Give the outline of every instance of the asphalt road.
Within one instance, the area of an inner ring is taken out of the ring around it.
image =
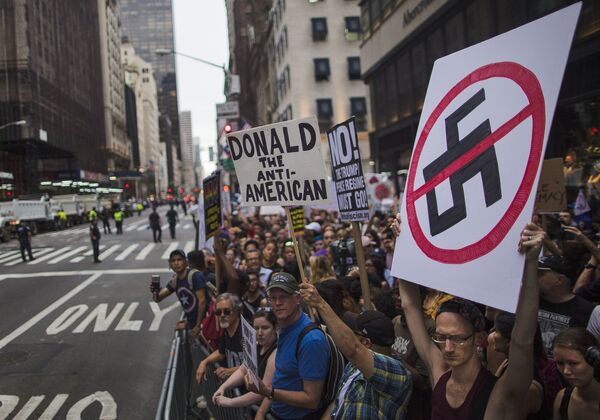
[[[154,243],[146,222],[150,210],[124,220],[124,234],[116,235],[112,220],[112,234],[102,234],[100,264],[93,263],[87,225],[80,225],[64,231],[41,233],[32,238],[35,261],[22,262],[16,240],[0,245],[0,419],[154,419],[176,323],[182,311],[174,295],[159,304],[151,302],[149,288],[151,274],[160,274],[163,286],[170,278],[167,259],[169,251],[177,248],[194,249],[194,229],[191,216],[184,217],[181,209],[176,239],[171,239],[164,215],[167,209],[164,205],[159,210],[163,219],[162,243]]]

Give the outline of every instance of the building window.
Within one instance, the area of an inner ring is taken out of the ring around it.
[[[360,57],[349,57],[347,58],[348,66],[348,76],[350,80],[360,80],[361,78],[361,72]]]
[[[360,37],[361,28],[360,23],[360,18],[357,16],[352,16],[350,17],[345,17],[345,36],[346,40],[351,41],[357,41]]]
[[[313,41],[321,41],[326,40],[327,36],[327,23],[326,18],[311,18],[312,29],[312,33]]]
[[[332,99],[316,99],[317,109],[317,116],[320,122],[330,122],[333,116]]]
[[[366,131],[366,116],[367,112],[366,107],[366,99],[363,97],[350,97],[350,109],[351,113],[355,118],[357,131]]]
[[[314,63],[315,79],[317,81],[329,80],[330,73],[329,58],[318,58],[314,59]]]

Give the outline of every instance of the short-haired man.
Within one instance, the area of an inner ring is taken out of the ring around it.
[[[322,331],[311,330],[304,336],[298,346],[298,350],[296,354],[297,342],[300,334],[311,322],[307,315],[302,312],[298,283],[290,273],[279,272],[272,275],[267,291],[279,328],[275,372],[271,387],[267,387],[260,380],[258,389],[248,382],[249,391],[258,393],[266,397],[262,404],[272,403],[271,411],[278,419],[319,419],[326,408],[322,400],[323,387],[328,370],[330,352],[326,338]]]
[[[391,357],[391,346],[395,340],[395,333],[392,321],[379,311],[367,310],[358,315],[347,311],[341,320],[319,294],[314,286],[304,282],[300,287],[302,297],[305,302],[317,310],[338,348],[349,362],[346,366],[340,381],[341,386],[335,401],[329,406],[332,419],[367,419],[371,418],[404,419],[412,390],[412,380],[409,372],[400,360]]]
[[[179,248],[170,253],[169,258],[169,264],[170,268],[175,274],[173,280],[157,292],[154,292],[153,297],[156,302],[160,302],[174,292],[176,293],[186,315],[188,329],[190,329],[193,336],[197,336],[201,328],[201,322],[206,311],[206,283],[200,271],[190,272],[187,261],[185,252]]]
[[[247,271],[252,271],[257,272],[260,280],[263,287],[267,287],[267,283],[270,275],[273,271],[262,266],[262,257],[261,252],[257,249],[251,249],[246,252],[246,261]]]
[[[593,309],[594,305],[583,298],[573,293],[574,277],[567,262],[562,256],[548,255],[540,258],[538,262],[538,281],[541,295],[538,319],[542,335],[542,340],[547,354],[551,356],[554,337],[567,327],[586,327]]]
[[[241,303],[239,299],[236,295],[228,293],[223,293],[217,296],[215,314],[218,318],[219,326],[225,332],[218,340],[218,348],[212,353],[200,362],[196,372],[196,379],[198,383],[207,377],[206,370],[209,363],[224,362],[226,366],[221,366],[215,370],[215,374],[222,380],[229,378],[242,363],[243,359],[242,331],[240,318],[241,314]]]
[[[519,251],[526,254],[525,269],[509,351],[511,356],[511,361],[502,377],[497,379],[482,366],[478,356],[477,347],[484,345],[485,337],[483,315],[473,303],[459,299],[453,299],[442,304],[438,310],[435,322],[435,332],[431,338],[426,329],[421,310],[421,302],[417,285],[400,280],[400,290],[402,305],[415,346],[429,373],[432,390],[432,409],[431,418],[460,420],[475,419],[511,419],[522,418],[529,387],[533,378],[533,342],[537,324],[537,312],[539,304],[539,290],[537,280],[537,262],[544,234],[540,227],[529,223],[522,232],[519,243]],[[399,234],[400,219],[398,215],[393,229]]]

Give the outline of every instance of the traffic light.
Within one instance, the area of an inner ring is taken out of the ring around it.
[[[194,193],[198,193],[199,191],[198,187],[194,187],[193,191]]]
[[[173,191],[174,190],[170,187],[168,187],[167,191],[170,195]]]
[[[231,123],[227,122],[224,127],[223,129],[224,133],[229,134],[233,129],[233,125],[232,127]]]
[[[130,187],[130,184],[129,183],[125,183],[124,186],[124,187],[127,191]]]

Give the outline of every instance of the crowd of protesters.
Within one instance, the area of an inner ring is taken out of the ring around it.
[[[364,301],[351,224],[341,223],[331,211],[305,209],[304,234],[299,238],[298,249],[304,271],[303,279],[285,214],[229,216],[211,248],[189,252],[187,268],[183,251],[172,251],[170,262],[176,279],[154,295],[157,301],[176,291],[187,315],[189,331],[209,343],[212,353],[198,365],[195,379],[201,383],[211,369],[223,382],[211,397],[214,404],[224,407],[260,406],[255,418],[262,419],[268,413],[277,419],[515,419],[600,419],[600,358],[598,349],[600,337],[600,286],[598,237],[591,224],[577,224],[570,211],[535,218],[522,229],[520,239],[514,246],[526,260],[516,315],[391,277],[395,238],[404,227],[398,216],[377,212],[360,231],[371,302]],[[257,332],[259,381],[253,379],[243,364],[242,317],[251,322]],[[232,387],[241,387],[245,392],[235,399],[225,395]]]

